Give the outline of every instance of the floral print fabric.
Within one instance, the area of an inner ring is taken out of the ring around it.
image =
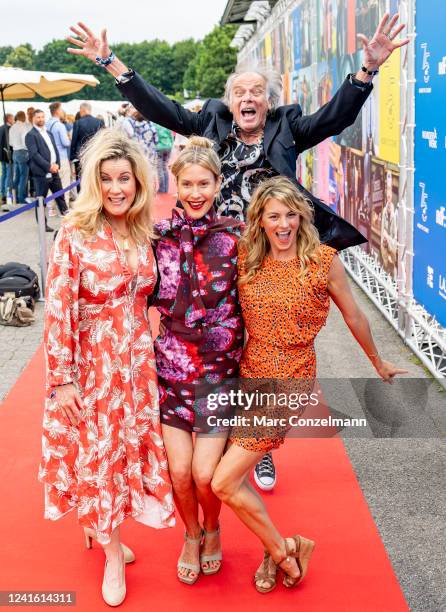
[[[193,220],[174,209],[171,220],[160,221],[156,227],[160,237],[155,246],[160,278],[160,283],[155,299],[166,332],[156,340],[155,347],[159,385],[162,422],[189,431],[196,431],[196,412],[200,410],[200,402],[196,402],[200,385],[218,385],[227,378],[236,376],[241,355],[243,339],[243,329],[236,288],[237,272],[237,245],[242,225],[232,219],[218,218],[213,210],[199,220]]]
[[[45,330],[48,398],[46,402],[43,425],[43,452],[38,478],[45,484],[45,518],[57,519],[76,507],[80,524],[94,529],[101,544],[108,543],[113,530],[128,516],[157,528],[172,526],[174,522],[174,508],[166,455],[161,435],[155,358],[147,312],[147,297],[152,293],[156,283],[156,268],[150,243],[138,246],[138,271],[134,276],[127,267],[125,257],[115,241],[110,227],[105,224],[94,238],[86,239],[76,227],[65,224],[56,237],[48,273]],[[57,397],[50,398],[51,387],[73,382],[80,391],[84,404],[79,427],[71,426],[58,407]]]

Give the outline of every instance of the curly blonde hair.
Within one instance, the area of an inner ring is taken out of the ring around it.
[[[312,205],[300,192],[291,180],[282,176],[277,176],[263,181],[254,192],[247,212],[247,225],[239,244],[239,250],[246,252],[243,271],[238,282],[242,285],[250,282],[262,266],[263,261],[270,249],[270,245],[264,230],[261,225],[263,215],[266,205],[271,198],[277,199],[299,215],[300,221],[297,233],[297,240],[296,253],[301,265],[299,276],[302,280],[311,262],[317,263],[321,260],[319,254],[320,240],[317,230],[313,223],[314,215]]]
[[[154,185],[153,172],[139,144],[129,139],[123,131],[115,128],[105,128],[98,131],[83,148],[80,155],[81,169],[81,189],[72,209],[63,220],[77,227],[88,236],[96,235],[104,219],[100,177],[102,162],[109,160],[125,159],[129,161],[136,180],[136,195],[133,203],[125,215],[131,237],[138,243],[154,238],[153,227],[152,210],[154,198]]]

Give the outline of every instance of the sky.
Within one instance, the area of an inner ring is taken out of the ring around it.
[[[69,26],[79,21],[85,22],[94,32],[99,32],[102,28],[107,27],[109,42],[136,42],[158,38],[171,43],[188,38],[201,39],[220,21],[228,0],[73,0],[10,0],[7,4],[7,19],[4,10],[0,25],[0,46],[17,45],[28,42],[37,50],[52,40],[63,38],[69,33]]]

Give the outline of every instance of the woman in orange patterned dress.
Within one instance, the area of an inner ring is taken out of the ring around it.
[[[284,177],[275,177],[262,182],[254,194],[248,210],[247,228],[239,246],[239,296],[244,320],[249,337],[242,356],[239,373],[244,380],[242,387],[252,394],[266,386],[269,393],[272,385],[278,390],[290,388],[291,380],[309,395],[316,377],[315,337],[325,323],[331,297],[339,308],[350,330],[384,381],[390,382],[396,374],[405,373],[379,357],[366,317],[354,300],[342,265],[333,248],[320,244],[316,229],[312,223],[312,209],[290,180]],[[260,593],[267,593],[276,586],[276,571],[279,566],[285,574],[283,583],[287,588],[298,584],[306,573],[314,542],[301,536],[283,537],[271,520],[261,499],[249,482],[250,471],[265,453],[283,444],[287,426],[280,423],[276,426],[256,427],[251,422],[251,427],[233,429],[230,439],[231,444],[218,466],[213,478],[212,487],[217,496],[232,509],[245,524],[261,541],[265,550],[264,559],[255,576],[255,586]],[[283,417],[286,411],[275,407],[274,412]],[[249,379],[262,379],[259,385]]]
[[[43,451],[39,476],[45,487],[45,517],[55,521],[76,507],[80,525],[85,529],[88,547],[93,537],[103,546],[106,557],[102,592],[108,605],[119,605],[125,597],[125,563],[134,560],[133,552],[120,543],[119,526],[129,516],[156,529],[174,525],[174,507],[166,455],[161,435],[155,359],[147,310],[147,298],[155,288],[157,272],[151,245],[152,223],[153,182],[142,151],[119,130],[100,130],[88,144],[82,158],[82,187],[74,209],[65,219],[54,244],[48,273],[45,324],[45,344],[47,364],[47,396],[43,426]]]

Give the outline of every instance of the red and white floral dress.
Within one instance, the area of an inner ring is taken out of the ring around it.
[[[93,238],[87,238],[75,227],[66,223],[60,231],[54,244],[47,278],[45,330],[45,348],[47,363],[47,395],[43,425],[43,451],[38,477],[45,485],[45,518],[56,520],[76,507],[80,524],[96,531],[99,543],[107,544],[113,530],[128,516],[155,528],[174,526],[174,507],[166,454],[161,434],[155,358],[147,311],[147,296],[152,293],[156,283],[157,273],[150,241],[138,247],[138,270],[134,275],[127,266],[125,256],[115,241],[110,227],[105,223]],[[57,397],[50,398],[52,388],[72,382],[78,387],[84,403],[80,426],[71,426],[58,407]]]

